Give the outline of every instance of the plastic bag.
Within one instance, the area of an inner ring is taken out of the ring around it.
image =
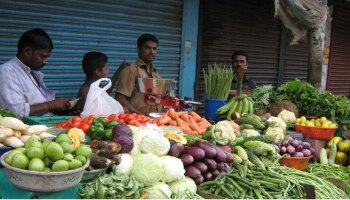
[[[110,88],[112,84],[109,78],[102,78],[90,84],[90,87],[84,107],[82,114],[81,112],[81,117],[85,117],[90,115],[94,115],[98,117],[105,116],[107,116],[111,114],[119,114],[124,113],[124,109],[120,103],[110,96],[108,94],[106,91]]]

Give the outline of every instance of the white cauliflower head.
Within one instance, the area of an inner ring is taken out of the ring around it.
[[[265,132],[265,135],[272,136],[279,141],[282,141],[285,137],[285,132],[282,128],[278,127],[268,127]]]
[[[267,121],[267,122],[272,123],[274,123],[274,127],[279,127],[283,129],[285,131],[287,126],[283,119],[282,119],[278,117],[271,116]]]
[[[278,115],[278,117],[282,119],[285,123],[291,123],[289,122],[294,123],[296,121],[296,117],[294,113],[295,112],[293,112],[283,109]]]
[[[230,123],[228,121],[224,120],[219,122],[215,125],[215,129],[217,130],[218,129],[222,131],[215,131],[216,135],[217,133],[219,137],[227,140],[230,142],[232,142],[234,141],[236,136],[235,135],[234,130]]]

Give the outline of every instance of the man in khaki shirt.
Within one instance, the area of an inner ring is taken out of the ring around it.
[[[116,100],[119,101],[124,108],[125,112],[143,113],[144,114],[155,111],[149,105],[144,102],[144,94],[140,93],[137,84],[138,78],[161,78],[159,74],[156,71],[155,67],[152,63],[156,56],[157,52],[158,43],[158,39],[154,35],[150,34],[143,34],[138,38],[137,43],[138,58],[136,62],[125,68],[120,71],[119,77],[117,85],[116,96]]]

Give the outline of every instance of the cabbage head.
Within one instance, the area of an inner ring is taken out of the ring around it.
[[[177,193],[182,193],[186,191],[187,190],[192,191],[190,192],[196,193],[197,188],[196,184],[193,179],[190,178],[186,176],[185,177],[176,181],[169,183],[169,185],[173,193],[174,191],[175,195]]]
[[[162,182],[158,182],[149,187],[145,188],[145,190],[148,194],[148,199],[170,199],[171,197],[172,192],[167,184]]]
[[[163,156],[167,154],[169,152],[170,148],[170,143],[168,139],[158,134],[148,134],[142,138],[140,145],[140,148],[143,153],[151,153],[158,156]]]
[[[130,175],[131,170],[133,165],[133,159],[130,155],[126,153],[119,154],[121,155],[121,160],[120,164],[115,166],[114,169],[115,171],[125,174]]]
[[[165,170],[165,168],[163,160],[159,157],[151,153],[147,153],[149,154],[142,154],[136,157],[134,160],[133,166],[131,171],[131,175],[137,180],[143,183],[147,186],[150,186],[160,181],[160,179],[164,176]]]
[[[162,181],[166,183],[168,183],[180,179],[184,178],[185,169],[184,168],[183,162],[178,158],[171,156],[162,156],[161,158],[163,161],[165,165],[165,171],[164,175],[161,180]]]

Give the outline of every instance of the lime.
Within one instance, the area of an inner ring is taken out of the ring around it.
[[[32,143],[36,141],[39,142],[39,140],[35,137],[33,136],[29,138],[25,143],[25,148],[29,148],[32,144]]]
[[[43,146],[41,142],[39,141],[33,141],[35,142],[31,142],[33,143],[27,147],[26,146],[27,149],[31,147],[36,147],[43,148]]]
[[[50,160],[55,161],[62,159],[63,159],[64,153],[62,148],[59,144],[55,142],[52,142],[48,144],[45,150],[44,150],[46,155]]]
[[[26,148],[22,147],[18,148],[15,149],[19,151],[20,151],[24,154],[26,154],[27,150]]]
[[[12,159],[14,155],[18,153],[23,153],[19,150],[17,149],[13,149],[15,150],[12,150],[8,153],[4,159],[4,160],[7,164],[11,165]]]
[[[45,167],[51,167],[51,166],[53,162],[47,157],[45,157],[43,161],[44,161]]]
[[[74,159],[70,161],[69,164],[69,169],[74,169],[82,167],[83,163],[82,165],[82,162],[76,159]]]
[[[38,158],[42,160],[44,159],[44,152],[43,148],[35,147],[31,147],[27,149],[27,154],[26,154],[29,159]]]
[[[51,172],[51,168],[45,167],[44,170],[44,172]]]
[[[41,159],[37,158],[33,158],[29,163],[28,168],[29,170],[34,171],[44,171],[45,167],[45,165],[43,161]]]
[[[57,160],[52,166],[52,171],[54,172],[63,171],[67,171],[69,168],[69,163],[67,161],[63,160]]]
[[[73,147],[70,143],[66,142],[62,142],[60,143],[59,143],[62,148],[65,154],[66,153],[73,153],[74,152],[74,148]]]
[[[43,145],[43,149],[45,150],[48,144],[52,142],[53,141],[47,140],[42,143]]]
[[[28,160],[27,156],[22,153],[18,153],[14,155],[13,155],[11,163],[11,166],[22,169],[27,169],[29,162],[29,158]]]
[[[74,159],[73,155],[70,153],[66,153],[65,152],[64,157],[63,159],[67,161],[70,161]]]
[[[55,141],[55,142],[59,143],[64,142],[71,143],[71,140],[69,136],[67,136],[69,135],[64,133],[59,135],[58,135]]]
[[[75,149],[76,156],[77,155],[82,155],[86,158],[89,158],[90,157],[92,153],[92,149],[89,146],[85,145],[81,145]]]
[[[80,155],[79,155],[74,158],[78,160],[84,165],[87,161],[87,160],[84,156]]]

